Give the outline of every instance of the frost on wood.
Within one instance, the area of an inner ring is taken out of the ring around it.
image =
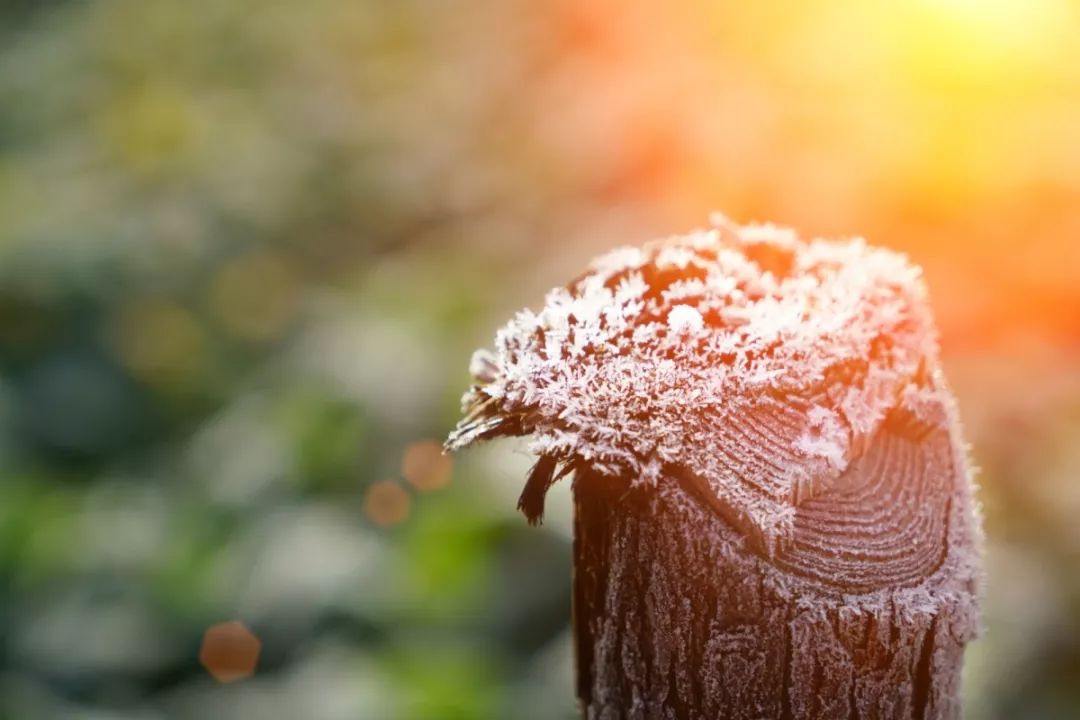
[[[538,457],[518,504],[531,522],[539,521],[549,485],[575,470],[575,632],[578,643],[579,689],[588,717],[954,717],[960,656],[976,625],[977,529],[966,462],[951,400],[938,367],[935,333],[920,273],[903,256],[852,242],[806,241],[773,226],[737,227],[719,218],[714,228],[607,253],[568,286],[550,291],[540,312],[522,311],[497,335],[495,352],[477,352],[470,367],[477,382],[464,398],[465,417],[447,443],[451,450],[491,437],[528,435]]]
[[[795,534],[795,507],[834,484],[894,407],[918,421],[917,412],[937,390],[927,362],[934,359],[933,336],[919,273],[899,255],[866,247],[864,243],[801,242],[792,233],[767,226],[738,228],[727,226],[608,253],[568,286],[551,290],[541,311],[523,311],[498,334],[495,353],[478,352],[471,367],[479,382],[465,398],[466,418],[448,442],[453,449],[496,435],[533,435],[532,451],[553,461],[537,469],[585,463],[601,474],[655,485],[675,467],[694,475],[722,512],[749,531],[763,550],[772,553]]]

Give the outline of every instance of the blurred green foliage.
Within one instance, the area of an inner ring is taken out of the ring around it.
[[[443,206],[448,156],[408,127],[409,115],[432,111],[409,90],[428,63],[438,25],[426,3],[138,1],[7,3],[0,8],[0,399],[3,480],[0,484],[0,717],[21,719],[69,717],[477,718],[507,716],[521,693],[551,694],[534,718],[568,716],[566,536],[530,543],[500,496],[459,481],[430,498],[401,479],[400,460],[409,443],[443,436],[455,419],[465,359],[496,283],[489,276],[499,257],[482,266],[438,242],[461,211]],[[197,662],[199,643],[207,626],[233,617],[245,621],[264,642],[257,676],[237,685],[217,686]],[[366,488],[388,478],[405,488],[407,521],[384,528],[363,513]],[[513,587],[526,563],[538,572],[524,592]],[[537,652],[556,658],[538,669]]]

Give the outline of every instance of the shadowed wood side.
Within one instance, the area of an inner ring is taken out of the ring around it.
[[[624,481],[581,469],[575,479],[574,613],[579,697],[589,720],[730,718],[831,719],[943,719],[960,717],[958,686],[963,648],[973,633],[974,584],[965,572],[971,547],[949,548],[949,541],[969,541],[967,478],[957,467],[949,433],[941,427],[917,441],[886,425],[874,438],[863,456],[825,493],[803,503],[796,516],[794,541],[775,557],[768,558],[685,481],[662,483],[656,488],[630,488]]]

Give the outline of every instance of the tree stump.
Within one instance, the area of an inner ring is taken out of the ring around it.
[[[578,697],[589,720],[736,718],[823,719],[958,718],[963,647],[977,633],[980,535],[966,456],[951,397],[938,367],[936,336],[919,272],[901,256],[854,242],[805,241],[772,226],[737,227],[720,218],[710,230],[611,252],[565,288],[553,289],[540,313],[522,312],[498,334],[495,354],[478,353],[471,368],[478,381],[465,397],[466,416],[447,444],[452,450],[489,437],[530,435],[537,460],[518,504],[532,523],[542,519],[545,492],[558,478],[574,473],[574,626]]]

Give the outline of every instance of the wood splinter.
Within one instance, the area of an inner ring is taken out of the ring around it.
[[[478,352],[471,367],[478,383],[464,396],[465,417],[446,444],[451,451],[494,436],[528,436],[538,457],[518,505],[532,523],[541,520],[545,493],[561,476],[574,471],[574,629],[579,697],[584,717],[591,719],[795,719],[959,718],[962,650],[977,632],[980,532],[969,468],[954,405],[938,365],[936,334],[920,272],[898,254],[868,247],[861,241],[805,241],[775,226],[736,226],[719,217],[710,229],[605,254],[568,286],[550,291],[540,312],[522,311],[498,333],[495,353]]]

